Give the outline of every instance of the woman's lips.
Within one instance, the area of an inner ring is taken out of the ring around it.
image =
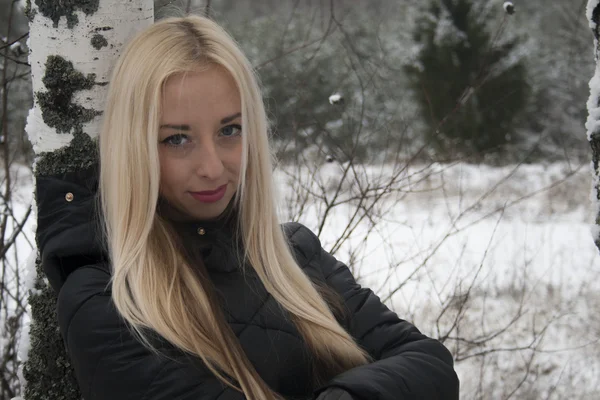
[[[189,193],[197,200],[204,203],[212,203],[221,200],[225,194],[227,188],[227,184],[226,184],[212,191],[192,192]]]

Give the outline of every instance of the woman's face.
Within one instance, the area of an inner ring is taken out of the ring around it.
[[[160,183],[160,194],[173,207],[181,213],[181,217],[193,219],[211,219],[220,215],[227,207],[237,188],[242,155],[241,98],[233,79],[225,69],[219,66],[212,66],[204,71],[175,75],[167,80],[163,95],[158,146],[161,172]]]

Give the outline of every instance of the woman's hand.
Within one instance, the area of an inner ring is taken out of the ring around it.
[[[334,387],[326,390],[319,395],[316,400],[357,400],[344,390],[339,388]]]

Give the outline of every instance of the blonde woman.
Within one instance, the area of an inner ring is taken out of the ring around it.
[[[387,308],[372,291],[357,284],[346,266],[322,249],[319,239],[307,228],[297,223],[280,224],[276,214],[266,117],[258,84],[248,61],[227,33],[210,19],[194,16],[162,20],[138,35],[126,48],[113,72],[99,145],[99,168],[38,180],[39,221],[38,234],[45,271],[57,292],[60,329],[84,399],[88,400],[159,399],[231,400],[318,399],[341,400],[458,399],[458,383],[450,353],[441,343],[427,337]]]

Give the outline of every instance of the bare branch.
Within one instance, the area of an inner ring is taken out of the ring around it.
[[[211,4],[211,0],[207,0],[206,3],[204,14],[205,17],[210,18]]]
[[[0,46],[0,50],[2,50],[9,47],[25,38],[27,38],[29,34],[29,31],[18,38],[2,46]]]

